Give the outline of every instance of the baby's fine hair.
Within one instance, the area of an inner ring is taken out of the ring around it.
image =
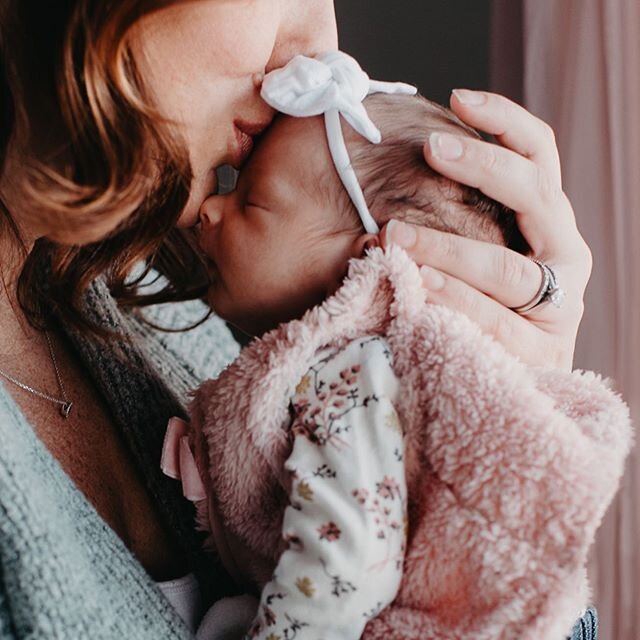
[[[444,132],[480,139],[479,134],[465,124],[450,110],[419,96],[374,94],[365,99],[365,105],[372,120],[382,133],[382,143],[375,145],[357,135],[350,137],[348,144],[350,157],[372,215],[381,227],[391,219],[397,219],[464,236],[504,245],[523,253],[528,252],[528,246],[517,226],[513,211],[485,195],[480,191],[444,177],[433,170],[425,162],[423,149],[432,132]],[[358,216],[344,189],[340,189],[341,209],[347,207],[351,215]]]

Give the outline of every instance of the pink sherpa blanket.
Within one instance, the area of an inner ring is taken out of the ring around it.
[[[351,263],[347,280],[336,294],[298,320],[288,323],[252,343],[218,379],[205,382],[194,396],[189,443],[204,480],[207,498],[198,502],[199,519],[229,571],[242,583],[257,590],[269,579],[282,550],[281,521],[287,502],[288,480],[282,467],[291,449],[289,400],[317,349],[368,335],[383,335],[394,355],[394,368],[403,389],[398,412],[406,432],[406,466],[409,502],[409,533],[402,585],[396,601],[367,626],[364,637],[373,640],[414,639],[563,639],[589,599],[584,562],[597,528],[617,488],[632,436],[627,407],[599,376],[588,372],[564,372],[524,366],[462,315],[426,302],[418,269],[401,250],[392,247]]]

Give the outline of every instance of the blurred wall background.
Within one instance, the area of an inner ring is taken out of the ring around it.
[[[356,57],[371,77],[382,80],[400,80],[416,84],[425,96],[438,102],[448,104],[450,90],[457,87],[486,88],[489,83],[489,61],[491,0],[402,0],[398,2],[387,0],[336,0],[341,48]]]

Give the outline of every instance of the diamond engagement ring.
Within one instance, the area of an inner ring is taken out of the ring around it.
[[[566,293],[558,284],[556,273],[550,266],[532,257],[532,261],[537,264],[541,271],[542,278],[540,286],[534,297],[527,304],[517,307],[511,307],[513,311],[521,315],[525,315],[533,310],[549,303],[553,304],[557,308],[561,307],[566,297]]]

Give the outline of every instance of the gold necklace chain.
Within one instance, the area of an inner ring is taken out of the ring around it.
[[[59,405],[61,414],[64,418],[68,418],[74,403],[69,401],[67,396],[59,370],[57,362],[49,334],[45,331],[46,338],[57,381],[62,398],[56,398],[44,392],[30,386],[1,370],[0,375],[11,383],[32,394],[43,399]]]

